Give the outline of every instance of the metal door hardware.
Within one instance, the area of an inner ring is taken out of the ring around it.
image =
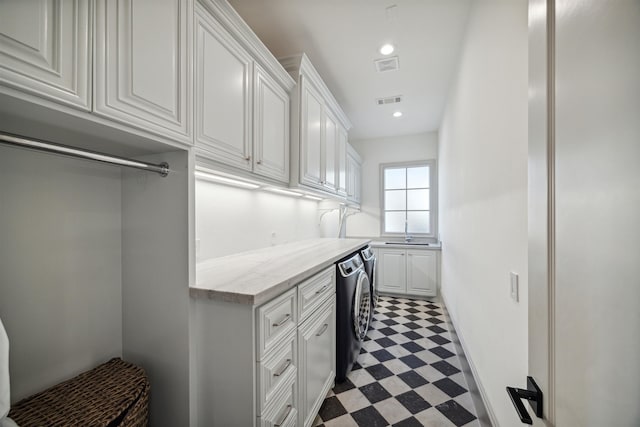
[[[532,425],[533,422],[521,399],[527,399],[538,418],[543,418],[543,393],[532,377],[528,376],[527,379],[527,390],[511,387],[506,387],[507,392],[515,408],[522,423]]]

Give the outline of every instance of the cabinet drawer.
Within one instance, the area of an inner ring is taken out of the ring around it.
[[[265,354],[273,348],[277,343],[281,339],[296,328],[297,322],[296,289],[294,288],[280,296],[258,308],[257,321],[257,360],[262,360]]]
[[[328,268],[308,279],[298,286],[298,303],[299,321],[302,322],[326,300],[328,296],[335,293],[335,265]]]
[[[296,393],[296,374],[286,376],[283,382],[282,390],[278,392],[273,401],[265,410],[262,415],[258,418],[260,427],[295,427],[298,417]]]
[[[258,363],[258,393],[257,400],[259,404],[258,413],[261,414],[268,405],[273,401],[275,396],[282,387],[280,387],[290,375],[297,375],[297,350],[295,333],[291,333],[284,342],[278,345],[276,349],[266,357],[263,361]]]

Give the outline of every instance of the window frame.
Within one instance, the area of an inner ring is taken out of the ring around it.
[[[438,186],[437,159],[427,159],[414,161],[385,163],[381,163],[379,167],[379,179],[380,237],[390,237],[392,238],[405,237],[405,233],[385,232],[385,169],[390,168],[408,168],[422,166],[429,166],[429,192],[429,219],[430,233],[406,233],[411,237],[437,240],[438,234]]]

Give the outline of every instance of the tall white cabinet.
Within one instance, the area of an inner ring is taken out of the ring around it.
[[[192,40],[191,34],[192,2],[188,0],[135,1],[131,0],[96,0],[95,62],[95,96],[93,102],[95,114],[133,126],[152,131],[188,143],[192,142],[192,90],[190,77]]]
[[[17,90],[87,111],[91,108],[91,63],[92,3],[80,0],[64,0],[60,1],[4,1],[0,3],[0,83]]]

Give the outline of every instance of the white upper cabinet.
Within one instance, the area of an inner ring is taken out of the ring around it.
[[[347,163],[347,133],[343,128],[339,128],[338,132],[337,149],[337,188],[338,194],[342,196],[346,196],[347,192],[347,175],[346,171]]]
[[[254,140],[253,153],[253,165],[255,173],[285,182],[289,182],[289,155],[290,151],[289,136],[290,131],[289,126],[290,107],[289,94],[270,77],[259,65],[255,64]]]
[[[250,139],[252,87],[252,59],[218,22],[196,4],[195,26],[196,30],[195,40],[196,52],[195,88],[196,96],[196,145],[207,152],[206,156],[223,163],[247,170],[252,169]]]
[[[91,89],[91,45],[90,41],[91,27],[90,10],[92,3],[82,0],[42,1],[0,1],[0,83],[6,86],[84,110],[89,110]]]
[[[195,129],[195,141],[198,156],[214,161],[225,168],[230,167],[244,174],[254,174],[284,183],[289,183],[290,151],[290,92],[296,84],[278,62],[226,1],[198,0],[195,5],[195,96],[196,100]]]
[[[323,162],[323,171],[322,184],[328,189],[334,193],[337,189],[337,125],[336,120],[330,112],[325,109],[324,125],[325,133],[322,158]]]
[[[300,86],[301,96],[300,143],[300,174],[301,182],[313,186],[321,186],[322,176],[321,170],[322,166],[323,112],[323,102],[320,94],[302,77]]]
[[[95,60],[95,85],[94,112],[102,116],[184,142],[191,142],[191,103],[190,68],[191,35],[188,29],[191,19],[191,1],[185,0],[96,0]]]
[[[335,195],[345,196],[346,190],[346,160],[343,148],[346,144],[346,132],[351,126],[350,122],[331,93],[305,54],[280,59],[281,63],[298,83],[298,89],[292,99],[291,153],[292,153],[290,186],[295,187],[308,187]]]
[[[359,205],[361,201],[361,158],[352,146],[347,143],[346,186],[347,201],[357,205]]]

